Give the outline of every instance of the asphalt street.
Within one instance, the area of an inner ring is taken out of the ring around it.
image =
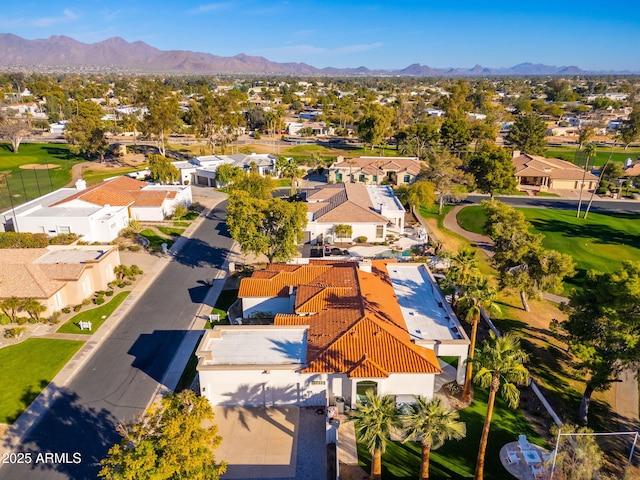
[[[496,199],[516,207],[531,207],[546,208],[565,209],[569,210],[576,209],[579,202],[579,199],[573,199],[550,197],[497,196]],[[633,200],[626,200],[600,199],[596,197],[593,201],[590,212],[603,213],[622,213],[629,214],[640,213],[640,202]],[[473,194],[468,196],[465,202],[474,203],[478,203],[489,198],[489,195],[479,195]],[[585,195],[582,201],[582,212],[584,212],[589,201],[590,195]]]
[[[229,251],[233,242],[228,235],[224,221],[226,201],[213,209],[187,242],[101,346],[69,383],[59,389],[59,397],[37,425],[32,429],[16,452],[31,453],[31,464],[4,464],[0,470],[0,480],[32,480],[95,479],[99,470],[98,462],[105,457],[110,446],[121,440],[115,429],[119,421],[131,419],[143,411],[156,391],[208,289],[204,280],[214,277]]]

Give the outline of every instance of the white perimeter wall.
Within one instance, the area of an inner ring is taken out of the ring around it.
[[[217,406],[261,406],[284,405],[307,406],[327,406],[326,395],[326,376],[321,374],[300,374],[293,370],[264,370],[265,366],[255,370],[209,370],[199,371],[201,395],[207,397],[211,404]],[[314,386],[313,381],[319,383]]]
[[[344,243],[353,241],[360,236],[366,236],[368,242],[383,241],[385,240],[387,232],[386,227],[386,223],[381,223],[377,224],[373,223],[350,223],[346,222],[334,223],[328,223],[314,222],[310,221],[308,224],[307,229],[310,233],[311,243],[315,244],[318,236],[321,234],[326,236],[330,236],[333,238],[333,242],[338,245],[341,243],[334,233],[335,226],[341,224],[348,224],[352,226],[352,236],[349,238],[340,239]],[[381,237],[376,237],[377,225],[383,225],[383,233]]]
[[[243,314],[244,319],[252,317],[255,313],[260,312],[268,313],[274,315],[277,313],[293,313],[290,297],[247,297],[242,298]]]

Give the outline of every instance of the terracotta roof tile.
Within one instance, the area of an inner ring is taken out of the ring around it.
[[[268,272],[281,269],[276,275],[267,276],[265,272],[253,274],[262,278],[242,279],[239,298],[250,292],[256,296],[289,295],[289,286],[297,286],[295,314],[277,314],[274,320],[274,325],[309,325],[306,372],[341,372],[353,377],[365,377],[376,378],[388,376],[390,372],[417,373],[440,373],[438,362],[434,351],[412,344],[386,268],[386,261],[373,261],[371,274],[360,270],[355,262],[328,262],[314,261],[305,268],[323,268],[322,272],[310,278],[303,267],[290,265],[285,267],[270,266]],[[287,280],[309,278],[308,282],[288,283],[282,281]]]

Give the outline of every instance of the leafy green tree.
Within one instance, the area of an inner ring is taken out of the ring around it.
[[[242,106],[246,101],[246,94],[236,89],[232,89],[220,95],[215,95],[207,90],[200,100],[192,105],[195,116],[193,122],[198,134],[206,138],[214,153],[216,144],[221,145],[223,154],[225,146],[238,138],[241,126],[245,125],[245,119],[241,112]]]
[[[402,130],[395,135],[399,149],[402,145],[403,152],[408,155],[416,156],[422,159],[429,153],[434,151],[440,139],[440,123],[436,117],[431,117],[426,121],[416,123]]]
[[[271,177],[267,176],[264,177],[256,172],[252,171],[248,175],[244,175],[233,183],[232,188],[235,190],[242,190],[248,192],[251,197],[259,199],[268,199],[272,198],[272,192],[276,186],[275,182]]]
[[[460,158],[448,152],[434,153],[429,156],[427,165],[422,171],[420,175],[420,179],[429,181],[433,183],[438,197],[439,209],[439,214],[442,214],[444,204],[445,200],[451,199],[458,200],[463,199],[467,193],[467,188],[473,184],[473,177],[462,169],[463,164]]]
[[[423,205],[428,208],[434,205],[437,197],[435,191],[435,186],[432,182],[421,180],[409,185],[402,185],[396,188],[395,193],[400,202],[408,206],[413,212],[416,207]]]
[[[520,116],[516,119],[505,139],[508,144],[512,145],[517,149],[531,155],[543,155],[547,145],[545,138],[547,130],[547,127],[543,119],[534,113],[529,113]]]
[[[177,97],[165,86],[156,83],[147,96],[147,111],[142,120],[141,126],[143,134],[147,137],[155,137],[158,145],[159,152],[161,156],[166,156],[166,138],[176,127],[179,121],[179,105]]]
[[[69,144],[72,152],[85,155],[90,158],[97,157],[102,161],[108,148],[108,143],[105,136],[105,129],[101,118],[103,114],[102,109],[92,101],[88,100],[83,102],[76,102],[76,114],[68,123],[65,130],[65,137]]]
[[[447,118],[443,123],[440,129],[440,141],[443,147],[454,153],[459,153],[465,151],[471,142],[472,138],[471,133],[471,129],[468,121],[463,117],[457,118]]]
[[[479,351],[474,360],[477,366],[474,382],[482,387],[489,389],[487,411],[482,432],[475,471],[474,480],[483,480],[486,450],[496,396],[498,392],[511,408],[517,408],[519,401],[520,393],[516,385],[526,385],[529,381],[529,373],[524,365],[528,360],[528,356],[521,347],[519,339],[511,334],[505,334],[502,338],[498,338],[490,331],[490,339],[483,342]]]
[[[370,479],[375,480],[381,480],[382,464],[381,460],[392,432],[401,426],[400,413],[396,407],[394,397],[390,396],[379,397],[371,389],[366,392],[366,398],[364,402],[358,405],[358,409],[351,413],[350,421],[354,421],[356,433],[366,445],[372,456]]]
[[[220,186],[232,185],[239,180],[243,178],[245,174],[240,167],[230,165],[225,163],[219,166],[216,170],[216,177],[215,177],[217,185]]]
[[[217,479],[227,470],[224,462],[216,463],[214,452],[223,439],[218,435],[218,427],[213,423],[214,413],[206,397],[198,397],[193,391],[185,390],[179,393],[172,393],[163,398],[161,404],[152,407],[140,418],[130,423],[120,424],[117,429],[122,438],[121,442],[111,447],[107,457],[101,461],[102,468],[98,477],[116,480],[178,480],[183,479],[204,480]]]
[[[27,123],[21,118],[14,118],[7,116],[3,117],[0,114],[0,140],[7,141],[11,144],[13,153],[18,153],[20,145],[25,136],[30,132]]]
[[[466,402],[471,399],[471,386],[473,371],[473,361],[475,354],[475,347],[477,339],[477,331],[482,312],[485,311],[500,313],[500,309],[496,302],[497,297],[497,293],[496,289],[490,286],[487,278],[479,275],[473,277],[473,281],[466,290],[464,296],[461,300],[462,306],[462,310],[467,310],[464,319],[472,325],[469,353],[466,369],[465,383],[463,389],[462,400]]]
[[[405,430],[405,437],[404,442],[416,439],[421,442],[421,466],[419,479],[429,479],[429,472],[430,452],[439,448],[448,440],[460,440],[466,436],[466,423],[459,421],[459,413],[445,406],[439,397],[435,397],[428,401],[423,396],[418,396],[415,403],[408,406],[408,411],[400,417]]]
[[[517,181],[515,175],[515,168],[512,157],[509,151],[504,148],[489,144],[484,144],[477,153],[473,154],[470,159],[468,164],[469,170],[474,176],[476,185],[479,190],[484,193],[489,193],[492,197],[496,194],[509,194],[514,192],[517,187]]]
[[[640,262],[624,261],[621,269],[611,273],[592,271],[588,272],[582,289],[573,291],[570,296],[568,319],[552,325],[560,338],[567,342],[576,359],[576,367],[587,375],[586,386],[583,394],[579,412],[579,419],[582,424],[587,424],[591,396],[594,391],[605,391],[618,379],[623,371],[630,367],[637,371],[640,357],[640,308]]]
[[[555,452],[553,478],[559,480],[591,480],[595,478],[600,478],[600,472],[604,464],[603,452],[596,441],[596,436],[587,434],[594,433],[589,428],[566,424],[559,428],[554,424],[550,432],[554,437],[558,436],[559,431],[563,434],[576,433],[580,435],[561,435]]]
[[[629,119],[623,123],[620,134],[621,139],[625,146],[625,151],[631,143],[640,139],[640,103],[636,103],[633,107],[632,111],[629,116]]]
[[[518,288],[525,311],[529,311],[527,295],[537,296],[546,291],[557,293],[562,292],[562,281],[566,276],[571,276],[575,273],[573,259],[568,255],[552,250],[547,250],[542,247],[543,236],[530,232],[531,225],[526,220],[523,213],[501,202],[493,200],[482,202],[487,216],[486,229],[488,234],[494,242],[494,251],[493,262],[499,272],[500,286],[504,288]]]
[[[243,190],[234,190],[230,196],[227,211],[227,223],[231,237],[239,243],[243,253],[251,253],[255,255],[265,254],[270,262],[277,261],[287,261],[297,253],[297,245],[302,240],[307,221],[305,204],[300,202],[289,202],[276,198],[261,199]]]
[[[148,156],[149,171],[152,181],[164,184],[168,183],[172,183],[180,180],[180,171],[173,165],[169,159],[162,155],[152,154]]]
[[[377,104],[368,105],[366,112],[356,124],[356,132],[362,139],[366,145],[370,145],[372,149],[390,135],[391,131],[392,113],[391,111]]]
[[[342,240],[346,238],[351,238],[352,234],[352,226],[347,224],[339,224],[334,226],[334,233],[338,239]]]

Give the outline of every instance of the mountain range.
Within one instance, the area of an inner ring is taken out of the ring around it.
[[[46,39],[29,40],[10,33],[0,33],[0,68],[26,68],[33,71],[63,69],[78,69],[123,70],[140,73],[225,74],[258,74],[312,76],[418,76],[428,77],[449,76],[539,75],[574,75],[603,72],[587,72],[575,66],[550,66],[539,64],[524,63],[508,68],[489,68],[477,65],[471,68],[434,68],[416,63],[399,70],[371,70],[365,67],[351,68],[317,68],[307,64],[294,62],[284,63],[273,62],[263,57],[240,54],[230,57],[219,56],[208,53],[178,50],[160,50],[140,41],[128,42],[118,36],[92,44],[83,43],[66,36],[52,36]],[[610,73],[631,73],[627,72],[605,72]]]

